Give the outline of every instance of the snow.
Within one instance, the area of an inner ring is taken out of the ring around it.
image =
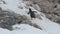
[[[9,31],[10,30],[2,29],[0,28],[0,34],[40,34],[41,33],[41,34],[48,34],[45,32],[40,30],[40,29],[38,29],[26,24],[21,24],[21,25],[14,25],[14,28],[16,28],[15,30],[12,31]],[[17,28],[16,28],[17,27]]]
[[[42,18],[42,20],[38,18],[32,19],[31,22],[34,23],[35,23],[40,26],[43,30],[41,30],[32,26],[31,26],[27,24],[17,24],[13,26],[12,26],[14,30],[12,31],[8,31],[10,30],[0,28],[0,34],[60,34],[60,25],[58,25],[58,24],[53,22],[46,18],[44,14],[36,10],[32,7],[27,7],[30,8],[35,11],[37,11],[37,13],[35,13],[40,15],[38,16]],[[2,4],[0,4],[0,8],[1,6],[3,10],[10,10],[18,14],[27,16],[29,19],[30,17],[27,13],[29,10],[26,8],[24,7],[28,6],[21,0],[3,0],[8,4],[4,4],[2,3],[4,2],[0,1]],[[22,7],[22,9],[20,8],[18,8],[18,6]]]
[[[60,34],[60,25],[59,25],[56,23],[52,22],[46,18],[43,18],[43,20],[35,19],[32,20],[32,22],[38,24],[42,29],[43,27],[43,30],[47,32],[49,34]]]
[[[48,34],[46,32],[39,30],[41,29],[34,28],[34,27],[27,24],[22,24],[19,26],[20,25],[15,25],[15,27],[19,28],[17,29],[21,28],[20,29],[18,33],[20,32],[22,34],[41,34],[39,33],[43,34]],[[13,32],[17,30],[15,28],[15,30]],[[18,26],[20,27],[17,27]],[[44,32],[45,33],[43,33],[43,32]],[[15,34],[15,33],[14,32],[14,34]]]

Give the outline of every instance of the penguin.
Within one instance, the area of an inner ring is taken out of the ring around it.
[[[29,13],[31,18],[35,18],[35,13],[33,13],[37,11],[32,11],[30,7],[29,10],[28,15]]]

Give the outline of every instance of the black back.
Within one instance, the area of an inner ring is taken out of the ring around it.
[[[29,8],[29,13],[31,17],[31,18],[35,18],[35,14],[34,11],[31,10],[31,8]]]

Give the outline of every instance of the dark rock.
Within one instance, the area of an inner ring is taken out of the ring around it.
[[[0,27],[10,30],[12,30],[12,25],[13,25],[20,21],[20,15],[17,14],[11,11],[4,10],[0,9],[3,11],[0,11]]]

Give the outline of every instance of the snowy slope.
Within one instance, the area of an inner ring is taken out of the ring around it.
[[[47,34],[47,33],[38,29],[33,27],[26,24],[22,24],[20,25],[15,25],[14,28],[16,30],[11,31],[4,29],[0,28],[0,34]],[[15,28],[16,27],[18,28]],[[28,28],[27,29],[27,27],[28,27]]]
[[[44,31],[45,31],[49,34],[60,34],[60,25],[56,24],[57,23],[52,22],[46,18],[43,18],[43,20],[35,19],[31,21],[37,24],[41,26],[39,27],[42,27]]]
[[[30,21],[33,23],[35,23],[40,26],[43,30],[37,29],[39,28],[34,28],[34,27],[27,24],[23,24],[19,25],[18,24],[13,26],[14,30],[12,31],[11,31],[4,29],[0,28],[0,34],[60,34],[60,25],[56,24],[57,23],[52,22],[48,19],[47,19],[43,13],[39,12],[32,7],[28,6],[29,7],[27,8],[26,9],[27,5],[21,0],[2,0],[6,2],[6,4],[2,4],[4,3],[1,1],[0,2],[1,2],[0,7],[2,7],[3,10],[9,10],[13,11],[18,14],[27,16],[29,18],[31,17],[26,13],[29,11],[28,8],[31,8],[33,10],[37,11],[37,13],[35,14],[39,15],[38,18],[33,19]],[[40,16],[42,19],[43,20],[39,19],[39,18]],[[21,8],[18,8],[19,7]]]

